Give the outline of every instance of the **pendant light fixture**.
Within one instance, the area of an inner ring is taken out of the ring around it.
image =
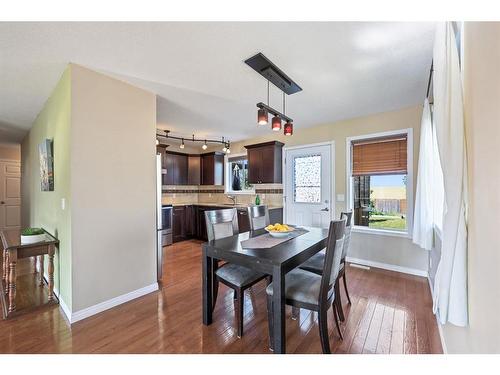
[[[180,146],[181,149],[184,149],[185,148],[184,139],[182,138]]]
[[[259,108],[258,113],[258,124],[261,125],[267,125],[268,123],[268,113],[267,109],[263,108]],[[267,104],[269,107],[269,95],[270,83],[268,79],[267,92]]]
[[[289,136],[293,135],[293,124],[291,120],[289,120],[291,119],[287,120],[284,126],[284,134],[285,136]],[[283,91],[283,113],[286,114],[286,105],[285,94]]]
[[[261,52],[245,60],[246,64],[267,80],[267,105],[261,102],[257,103],[258,110],[257,121],[259,125],[264,125],[268,124],[269,118],[269,114],[273,115],[271,123],[271,129],[276,132],[282,130],[282,121],[284,121],[284,135],[289,136],[293,135],[293,119],[285,115],[285,94],[290,95],[302,91],[302,88],[266,57]],[[269,106],[270,89],[270,83],[273,83],[283,94],[283,114]]]
[[[273,117],[272,122],[272,130],[275,131],[280,131],[281,129],[282,124],[281,123],[281,118],[277,115]]]
[[[203,145],[202,144],[202,149],[205,150],[208,148],[206,140],[205,141]]]

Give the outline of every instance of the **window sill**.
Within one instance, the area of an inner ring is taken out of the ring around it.
[[[410,238],[410,236],[408,232],[401,232],[388,230],[378,229],[369,228],[358,226],[353,226],[352,231],[358,233],[362,233],[376,235],[388,236],[395,237],[406,238]]]

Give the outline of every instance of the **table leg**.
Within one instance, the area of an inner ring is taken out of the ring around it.
[[[6,276],[6,264],[7,266],[6,253],[8,253],[4,250],[2,250],[2,280],[5,281],[6,281],[7,277]]]
[[[48,285],[49,289],[48,300],[51,301],[54,299],[54,254],[49,252],[48,273]]]
[[[202,284],[203,302],[202,300],[203,308],[203,325],[209,325],[212,323],[213,291],[213,258],[207,256],[206,250],[204,247],[202,253]]]
[[[273,272],[273,319],[274,341],[274,354],[286,354],[286,343],[285,320],[285,277],[280,266],[275,266]]]
[[[8,313],[13,313],[16,309],[16,272],[17,254],[11,253],[9,256],[9,300]]]
[[[39,256],[38,257],[38,261],[40,265],[39,267],[40,275],[39,284],[40,286],[44,286],[44,257],[45,256],[41,255]]]

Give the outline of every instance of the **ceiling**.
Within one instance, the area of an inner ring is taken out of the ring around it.
[[[188,135],[218,137],[223,135],[235,141],[266,133],[270,129],[256,126],[257,102],[266,101],[266,80],[242,62],[257,52],[262,52],[302,87],[303,91],[287,97],[287,114],[294,119],[295,128],[301,128],[416,105],[423,101],[431,62],[434,31],[434,23],[384,23],[362,22],[298,23],[279,22],[263,23],[172,23],[48,23],[0,23],[0,137],[18,141],[30,126],[46,101],[68,63],[73,62],[118,78],[158,94],[158,126],[179,135]],[[279,90],[272,86],[270,105],[280,110],[282,101]]]

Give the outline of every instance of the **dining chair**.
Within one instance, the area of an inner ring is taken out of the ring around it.
[[[342,339],[342,334],[340,328],[339,319],[335,305],[336,294],[334,288],[334,284],[339,272],[344,238],[344,234],[346,219],[332,221],[330,224],[322,275],[321,275],[298,268],[292,270],[285,275],[285,304],[318,312],[318,321],[321,344],[323,353],[330,353],[330,348],[328,336],[327,313],[331,305],[333,310],[334,318],[340,338]],[[273,331],[273,282],[266,287],[269,328],[269,335],[271,350],[274,342]]]
[[[215,307],[218,291],[218,283],[220,282],[234,290],[237,309],[237,325],[238,323],[237,333],[240,338],[243,336],[243,317],[244,291],[266,277],[266,274],[256,272],[248,268],[236,264],[226,263],[220,266],[215,261],[215,278],[213,288],[213,308]],[[235,235],[239,233],[237,214],[237,210],[233,208],[219,210],[205,211],[205,215],[208,241],[211,241]]]
[[[250,225],[250,228],[252,231],[264,228],[270,224],[269,213],[267,206],[261,205],[257,206],[250,206],[247,208]]]
[[[351,305],[351,301],[347,286],[346,273],[345,274],[346,262],[346,258],[350,243],[352,225],[352,211],[347,212],[342,212],[339,218],[346,218],[346,224],[342,254],[339,274],[335,283],[335,290],[338,297],[336,300],[338,312],[341,321],[345,321],[342,305],[340,291],[340,279],[342,278],[346,295],[349,305]],[[325,259],[325,251],[321,251],[313,256],[300,266],[300,268],[321,275],[323,271],[323,267]]]

